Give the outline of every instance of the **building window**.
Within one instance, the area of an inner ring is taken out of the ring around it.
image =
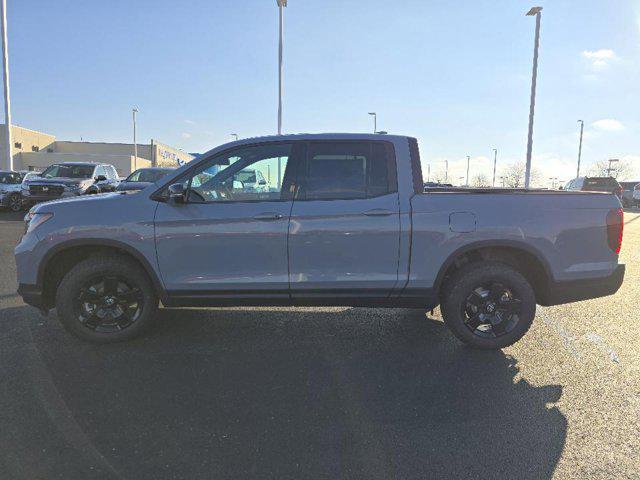
[[[14,147],[18,149],[22,149],[22,143],[18,142],[15,142],[14,145]]]
[[[38,152],[39,150],[39,146],[32,146],[32,151],[34,152]]]

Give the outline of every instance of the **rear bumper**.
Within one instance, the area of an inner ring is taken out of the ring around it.
[[[555,282],[550,283],[543,298],[539,299],[540,305],[547,306],[556,305],[579,301],[606,296],[614,294],[618,291],[624,280],[625,268],[625,264],[619,264],[610,276],[589,279]]]

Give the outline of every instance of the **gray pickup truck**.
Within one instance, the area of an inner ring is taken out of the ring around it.
[[[536,305],[553,305],[613,294],[623,282],[624,266],[618,263],[624,218],[617,196],[598,193],[492,189],[424,189],[417,140],[403,136],[354,134],[322,134],[265,137],[238,141],[217,147],[137,193],[119,193],[65,199],[37,205],[25,216],[26,232],[15,251],[20,293],[25,301],[45,312],[55,307],[60,321],[74,335],[92,342],[120,341],[138,335],[153,323],[160,300],[166,307],[250,305],[400,307],[430,310],[439,305],[445,322],[459,340],[479,348],[495,349],[511,345],[524,335],[534,320]],[[236,173],[249,169],[260,172],[269,184],[269,189],[246,188]]]

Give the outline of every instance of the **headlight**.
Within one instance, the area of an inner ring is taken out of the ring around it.
[[[32,231],[37,227],[53,217],[53,213],[36,213],[29,211],[24,218],[25,224],[25,233],[28,233]]]

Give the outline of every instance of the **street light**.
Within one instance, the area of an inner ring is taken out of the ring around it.
[[[469,174],[470,160],[470,156],[467,156],[467,163],[466,180],[466,186],[469,186]]]
[[[619,161],[619,159],[609,159],[608,162],[609,162],[609,166],[607,170],[608,177],[609,176],[611,176],[611,170],[613,170],[612,165],[611,167],[612,163],[620,162]]]
[[[540,27],[541,15],[542,7],[533,7],[527,12],[526,16],[536,16],[536,22],[534,46],[533,68],[532,73],[531,92],[528,133],[527,152],[525,176],[525,188],[530,188],[531,164],[533,137],[533,127],[537,76]]]
[[[137,156],[138,158],[137,152],[136,131],[136,115],[139,111],[136,106],[132,109],[133,123],[133,134],[134,156],[134,170],[138,169],[137,168]]]
[[[276,0],[279,11],[279,46],[278,61],[279,59],[278,68],[278,135],[282,135],[282,92],[283,80],[282,81],[283,66],[283,8],[287,6],[287,0]]]
[[[239,140],[237,139],[239,138],[237,133],[233,133],[229,135],[232,136],[235,138],[235,141]]]
[[[2,17],[1,21],[2,27],[2,42],[3,64],[4,92],[5,128],[6,126],[5,139],[5,155],[7,156],[6,165],[9,171],[13,170],[13,160],[11,152],[12,148],[11,123],[10,95],[9,84],[8,44],[7,33],[6,0],[1,0],[1,13]]]
[[[449,164],[448,160],[445,160],[445,182],[443,183],[447,183],[448,181],[448,172]]]
[[[582,120],[578,120],[578,124],[579,122],[581,124],[580,129],[580,131],[579,148],[578,155],[577,172],[576,177],[580,177],[580,171],[581,155],[582,145],[583,135],[584,121]]]
[[[496,176],[497,158],[497,149],[494,148],[493,150],[494,154],[494,161],[493,176],[493,180],[492,184],[494,188],[495,186]]]
[[[463,185],[463,182],[465,178],[464,176],[460,176],[459,179],[460,185]]]
[[[427,164],[427,182],[431,181],[430,180],[430,164]]]
[[[369,112],[368,114],[372,116],[373,116],[374,122],[374,126],[373,133],[375,134],[377,131],[377,116],[376,112]]]

